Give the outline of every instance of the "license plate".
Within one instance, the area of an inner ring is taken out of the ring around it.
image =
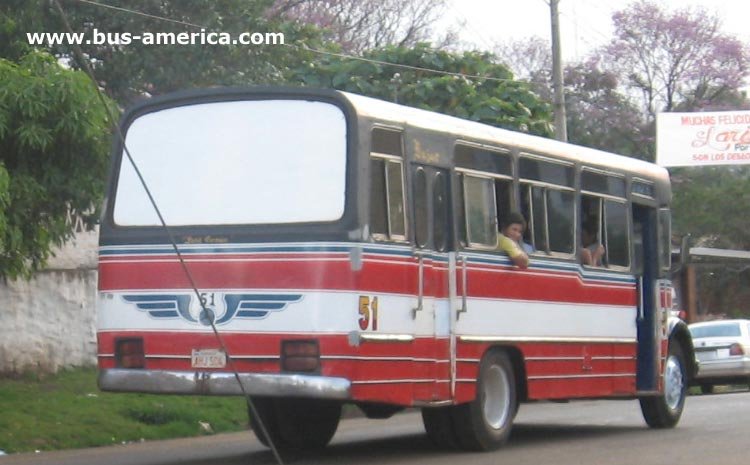
[[[192,350],[192,368],[224,368],[226,365],[226,356],[223,351],[216,349],[209,349],[195,350]]]

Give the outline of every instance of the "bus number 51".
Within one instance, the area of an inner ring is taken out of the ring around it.
[[[363,330],[371,329],[375,332],[378,328],[378,298],[374,296],[371,300],[369,296],[359,296],[359,309],[358,311],[360,316],[359,321],[359,327]]]

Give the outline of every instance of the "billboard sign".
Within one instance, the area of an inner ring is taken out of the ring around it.
[[[657,148],[656,163],[664,167],[750,164],[750,111],[729,111],[727,112],[665,113],[657,114]]]

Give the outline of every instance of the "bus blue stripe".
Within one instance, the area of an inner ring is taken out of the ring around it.
[[[275,247],[243,246],[217,247],[181,247],[180,252],[187,255],[196,254],[204,254],[227,255],[247,253],[292,253],[313,252],[322,253],[331,252],[347,254],[357,246],[349,245],[309,245],[291,246],[287,245]],[[636,280],[632,276],[612,273],[602,270],[591,271],[585,269],[576,263],[567,263],[547,261],[536,261],[533,256],[530,269],[535,270],[554,271],[576,273],[584,280],[596,280],[617,283],[634,284]],[[161,246],[157,245],[149,248],[127,247],[120,248],[116,246],[112,248],[105,246],[100,249],[100,256],[149,255],[174,254],[173,248],[167,245]],[[413,250],[409,247],[381,247],[368,245],[362,247],[363,253],[403,257],[414,257]],[[479,255],[475,253],[464,254],[469,263],[507,266],[513,264],[508,257],[500,255]],[[446,253],[433,253],[422,255],[425,259],[440,263],[448,263],[448,257]]]

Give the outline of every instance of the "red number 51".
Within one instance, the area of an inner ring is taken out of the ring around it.
[[[369,296],[359,296],[359,309],[358,311],[360,316],[359,320],[359,326],[362,330],[366,330],[371,327],[374,332],[378,329],[378,297],[373,297],[371,302]]]

